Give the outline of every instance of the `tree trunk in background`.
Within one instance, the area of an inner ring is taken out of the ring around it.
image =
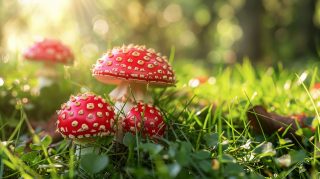
[[[283,22],[281,18],[278,14],[281,14],[280,10],[286,11],[290,10],[282,2],[278,2],[284,8],[277,11],[271,12],[265,12],[263,1],[247,0],[245,5],[238,14],[239,23],[243,31],[243,36],[240,42],[238,42],[235,46],[239,59],[247,55],[252,61],[261,61],[267,59],[267,63],[271,63],[278,60],[285,61],[302,58],[309,56],[317,57],[317,39],[319,39],[320,31],[313,21],[316,10],[316,6],[317,0],[311,0],[297,1],[290,5],[293,9],[291,13],[292,19],[288,24]],[[266,15],[273,24],[271,28],[264,22]]]
[[[241,59],[246,56],[250,58],[252,61],[256,61],[261,60],[263,55],[262,52],[262,40],[261,42],[263,23],[262,18],[264,11],[262,1],[258,0],[247,0],[244,6],[238,15],[239,21],[239,23],[241,27],[243,32],[243,36],[241,41],[237,44],[236,45],[236,50],[238,55],[238,59]]]
[[[301,7],[296,9],[296,11],[302,10],[300,12],[300,13],[297,12],[296,14],[300,14],[302,17],[299,19],[300,21],[297,28],[300,28],[300,32],[297,32],[301,35],[305,35],[305,40],[304,49],[299,49],[299,44],[295,44],[297,45],[297,56],[305,56],[306,52],[310,53],[315,56],[317,55],[317,41],[319,38],[320,32],[319,28],[315,26],[313,19],[316,11],[316,8],[317,0],[305,0],[303,1],[302,2]]]

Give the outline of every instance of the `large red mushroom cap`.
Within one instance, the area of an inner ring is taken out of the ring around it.
[[[131,109],[128,113],[125,119],[123,120],[122,125],[124,129],[124,131],[129,132],[136,134],[136,132],[141,132],[143,136],[147,136],[151,137],[156,136],[163,136],[165,131],[166,126],[163,119],[162,115],[159,109],[158,108],[148,104],[139,103]]]
[[[58,111],[57,129],[62,135],[64,137],[73,139],[74,138],[79,138],[77,139],[99,136],[105,136],[114,134],[114,116],[115,118],[114,110],[103,98],[92,93],[85,93],[75,96],[71,96],[69,101],[61,106],[61,110]]]
[[[35,42],[34,45],[29,48],[24,52],[23,56],[27,59],[29,60],[40,61],[48,63],[56,63],[69,64],[73,63],[74,57],[73,53],[71,51],[68,47],[57,40],[47,39],[43,39],[43,40]]]
[[[163,56],[162,57],[160,53],[156,53],[155,50],[150,48],[148,50],[145,46],[131,45],[120,47],[114,48],[101,57],[94,66],[92,73],[95,78],[100,81],[107,84],[118,84],[122,81],[133,81],[143,83],[147,83],[152,85],[161,86],[171,86],[175,85],[175,75],[170,64],[167,62],[167,57]]]

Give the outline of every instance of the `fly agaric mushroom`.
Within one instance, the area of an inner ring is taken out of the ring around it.
[[[74,59],[74,55],[68,47],[57,40],[47,39],[42,39],[42,40],[35,42],[34,45],[29,48],[25,51],[23,55],[25,59],[33,61],[38,61],[43,63],[44,64],[44,68],[40,69],[37,74],[40,88],[45,87],[43,86],[48,86],[52,83],[52,79],[56,78],[58,76],[55,68],[56,64],[63,64],[65,65],[72,64]]]
[[[137,132],[141,132],[143,137],[144,136],[152,137],[157,136],[162,137],[164,134],[166,126],[160,111],[158,108],[151,105],[142,103],[139,103],[131,109],[124,120],[123,120],[122,124],[124,131],[129,132],[136,134]]]
[[[159,53],[156,53],[154,49],[147,49],[145,46],[131,45],[120,47],[116,47],[109,51],[99,59],[97,61],[92,71],[93,76],[99,81],[106,84],[114,84],[119,85],[109,95],[112,100],[116,101],[115,106],[116,110],[123,109],[124,115],[131,109],[134,104],[134,101],[139,101],[152,102],[151,96],[147,94],[147,89],[149,85],[162,87],[173,86],[175,85],[175,75],[170,65],[167,60],[167,57],[163,56]]]
[[[89,140],[92,140],[93,137],[114,135],[114,118],[115,116],[113,108],[102,98],[92,93],[85,93],[75,96],[71,96],[68,102],[63,104],[58,112],[57,129],[61,134],[64,138],[69,138],[78,143],[85,143]]]

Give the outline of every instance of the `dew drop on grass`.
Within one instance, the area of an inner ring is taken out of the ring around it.
[[[270,155],[275,155],[276,153],[275,148],[274,150],[273,146],[271,142],[269,142],[265,143],[262,147],[264,147],[262,149],[262,153],[266,154],[267,153],[272,154]]]
[[[247,143],[241,146],[240,147],[244,149],[250,149],[251,140],[250,139],[246,142]]]
[[[289,80],[285,82],[284,87],[285,90],[289,90],[291,86],[291,81]]]
[[[299,77],[297,84],[300,85],[305,81],[308,75],[308,73],[307,72],[303,72]]]
[[[291,164],[291,156],[287,154],[284,155],[276,159],[277,164],[281,167],[289,167]]]
[[[200,83],[199,79],[194,78],[190,80],[188,84],[189,84],[190,87],[195,88],[199,86],[200,84]]]

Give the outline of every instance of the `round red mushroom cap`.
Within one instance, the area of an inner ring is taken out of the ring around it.
[[[99,59],[97,61],[92,71],[93,76],[98,80],[104,83],[111,84],[117,84],[124,80],[127,81],[134,81],[142,83],[147,83],[152,85],[161,86],[171,86],[175,85],[175,75],[170,64],[168,64],[167,57],[163,56],[162,57],[160,53],[156,53],[155,50],[150,48],[148,50],[145,46],[131,45],[120,47],[116,47],[110,50]]]
[[[43,39],[43,40],[35,42],[34,45],[29,48],[25,51],[23,55],[26,59],[30,60],[46,62],[51,63],[56,63],[69,64],[73,63],[74,57],[74,56],[70,49],[65,45],[60,42],[61,41],[50,39]]]
[[[62,135],[64,137],[73,139],[74,138],[85,138],[99,136],[105,136],[114,134],[114,120],[115,115],[113,107],[108,104],[103,98],[92,93],[86,93],[75,96],[71,96],[68,102],[63,104],[58,112],[57,129]]]
[[[130,132],[134,134],[136,134],[136,132],[142,132],[142,135],[151,137],[156,136],[163,136],[165,131],[166,125],[164,121],[161,113],[159,109],[158,108],[151,105],[142,103],[139,103],[131,109],[128,113],[126,117],[123,121],[122,124],[125,132]]]

